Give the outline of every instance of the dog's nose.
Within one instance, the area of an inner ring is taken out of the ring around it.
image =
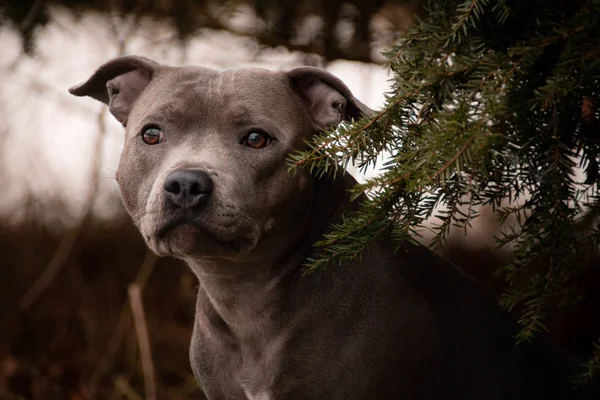
[[[204,170],[190,169],[174,170],[166,176],[163,188],[166,200],[178,207],[183,208],[195,207],[203,203],[209,196],[213,189],[213,182],[210,176]]]

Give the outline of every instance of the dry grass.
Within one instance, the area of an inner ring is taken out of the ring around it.
[[[188,348],[192,328],[196,294],[195,278],[183,263],[170,259],[158,259],[147,251],[134,227],[126,219],[100,226],[92,222],[82,231],[72,247],[60,271],[35,302],[25,309],[17,308],[17,301],[45,269],[62,239],[44,229],[33,225],[0,229],[0,264],[2,268],[0,283],[0,319],[3,323],[0,339],[0,398],[47,399],[129,399],[136,393],[143,398],[151,399],[150,392],[155,391],[157,398],[180,398],[203,399],[189,367]],[[154,383],[148,383],[150,373]]]

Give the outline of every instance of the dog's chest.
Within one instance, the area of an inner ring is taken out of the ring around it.
[[[245,366],[238,373],[237,383],[241,387],[246,398],[246,400],[273,400],[272,392],[273,374],[269,367],[264,365],[255,365],[251,366]]]
[[[253,347],[250,349],[242,349],[241,356],[242,362],[236,375],[238,383],[246,396],[247,400],[274,400],[272,388],[279,372],[281,351],[284,341],[283,334],[263,343],[258,347]]]
[[[247,398],[247,400],[273,400],[273,399],[269,392],[265,390],[259,392],[255,394],[253,394],[248,390],[244,389],[244,393]]]

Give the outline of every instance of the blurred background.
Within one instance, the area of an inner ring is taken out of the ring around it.
[[[197,281],[185,265],[177,260],[156,257],[146,249],[140,236],[123,209],[114,177],[123,144],[123,129],[97,101],[69,96],[67,88],[84,80],[102,63],[121,54],[137,54],[171,65],[192,64],[219,69],[249,66],[281,70],[305,64],[325,68],[345,81],[356,96],[373,109],[382,106],[389,86],[384,54],[413,21],[422,1],[262,0],[235,1],[169,0],[54,1],[6,0],[0,4],[0,228],[0,399],[204,399],[189,369],[188,348],[192,327]],[[486,210],[469,232],[454,232],[443,252],[497,295],[503,288],[503,280],[493,274],[506,256],[494,250],[494,234],[499,228]],[[592,260],[580,284],[588,295],[577,309],[557,310],[550,324],[552,337],[586,360],[590,355],[589,344],[600,335],[600,275],[596,260]]]

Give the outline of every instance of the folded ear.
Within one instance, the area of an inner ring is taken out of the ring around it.
[[[115,117],[120,122],[125,126],[133,106],[140,95],[149,84],[159,64],[147,58],[135,56],[123,56],[114,59],[104,64],[85,82],[69,89],[69,93],[79,96],[89,96],[108,105],[110,111]]]
[[[346,85],[340,80],[331,74],[321,69],[312,67],[301,67],[288,71],[287,74],[293,87],[304,100],[313,122],[318,130],[324,130],[338,124],[343,120],[355,120],[375,112],[356,99]]]

